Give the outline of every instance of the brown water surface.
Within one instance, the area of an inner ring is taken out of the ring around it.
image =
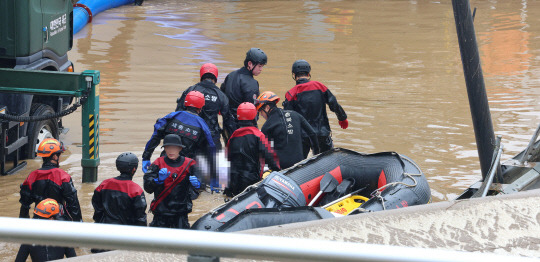
[[[480,170],[450,1],[193,1],[147,0],[142,7],[126,6],[104,12],[96,16],[93,22],[76,35],[73,48],[69,55],[77,70],[99,70],[101,74],[100,95],[100,153],[99,182],[87,184],[81,184],[81,139],[80,114],[69,115],[63,122],[72,130],[61,138],[68,146],[68,152],[63,155],[62,167],[71,174],[78,190],[85,222],[92,222],[93,210],[90,201],[94,188],[104,179],[116,176],[114,161],[118,153],[132,151],[140,156],[152,132],[154,121],[175,109],[175,100],[186,88],[197,82],[199,66],[207,62],[215,63],[220,71],[218,82],[222,82],[226,74],[241,66],[246,52],[250,47],[259,47],[269,55],[269,62],[258,79],[262,91],[271,90],[283,98],[286,91],[295,86],[290,73],[292,63],[297,59],[306,59],[312,64],[312,79],[320,81],[328,86],[348,114],[349,129],[340,129],[334,114],[330,113],[335,145],[366,153],[393,151],[409,156],[422,168],[430,184],[434,201],[451,200],[480,178]],[[540,118],[540,77],[540,2],[524,1],[473,1],[472,5],[478,8],[475,23],[495,132],[503,136],[505,147],[504,161],[524,149]],[[29,167],[15,175],[0,178],[3,189],[0,195],[0,207],[5,216],[18,217],[19,185],[30,172],[40,166],[40,160],[29,160]],[[204,194],[194,204],[191,222],[222,202],[219,195]],[[12,261],[19,245],[1,244],[0,259]],[[142,185],[142,172],[138,170],[135,181]],[[88,253],[87,248],[78,253]]]

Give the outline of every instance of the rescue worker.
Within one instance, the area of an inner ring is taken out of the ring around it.
[[[93,218],[96,223],[147,226],[146,210],[147,204],[143,190],[139,185],[132,181],[134,175],[137,169],[139,160],[136,155],[130,152],[126,152],[119,155],[116,160],[116,167],[120,174],[119,176],[104,180],[95,190],[92,199],[92,204],[94,208]]]
[[[65,257],[77,257],[74,248],[50,246],[22,244],[20,247],[15,259],[15,262],[25,262],[30,254],[30,256],[32,261],[48,261],[62,259]],[[37,204],[34,209],[34,219],[62,220],[63,207],[55,200],[50,198],[46,198]]]
[[[244,102],[256,103],[254,102],[259,95],[259,82],[253,78],[262,72],[263,66],[267,64],[267,56],[260,48],[252,48],[246,53],[246,57],[244,61],[244,67],[241,68],[228,74],[221,86],[221,90],[228,96],[231,112],[237,122],[237,107]]]
[[[194,159],[197,154],[205,154],[208,160],[211,178],[210,185],[217,188],[218,184],[215,174],[215,145],[208,126],[202,118],[198,116],[205,104],[204,95],[198,91],[191,91],[186,96],[184,104],[186,111],[181,111],[173,112],[158,120],[154,126],[154,132],[147,143],[142,156],[143,170],[146,174],[154,150],[160,143],[161,140],[168,134],[176,134],[180,136],[184,147],[181,153],[184,156]]]
[[[158,227],[187,229],[190,227],[187,214],[192,211],[192,203],[189,192],[190,180],[190,175],[196,162],[192,158],[185,157],[180,154],[185,146],[179,136],[175,134],[168,134],[164,139],[163,145],[166,155],[157,159],[152,163],[143,177],[144,181],[144,188],[146,192],[154,194],[154,199],[151,204],[150,209],[154,215],[153,221],[150,224],[151,227]]]
[[[280,170],[279,160],[264,134],[258,128],[254,126],[254,120],[257,113],[255,106],[251,103],[245,102],[238,107],[237,114],[239,128],[232,135],[227,145],[227,158],[231,163],[229,181],[228,186],[224,192],[227,196],[231,197],[240,193],[249,186],[261,180],[265,163],[267,163],[270,169],[275,171]]]
[[[277,154],[281,168],[285,169],[290,167],[304,159],[302,140],[303,134],[307,137],[314,154],[318,154],[319,148],[316,134],[314,130],[304,117],[295,111],[278,108],[277,105],[280,99],[274,92],[266,91],[259,96],[256,102],[256,108],[266,121],[261,129],[262,133],[268,138]]]
[[[296,86],[287,92],[283,104],[284,110],[293,110],[301,114],[311,125],[314,129],[318,137],[320,152],[324,152],[333,148],[333,142],[331,138],[331,131],[326,109],[326,103],[330,109],[335,113],[342,129],[346,129],[348,125],[347,115],[343,109],[339,104],[336,98],[326,86],[317,81],[310,81],[311,77],[310,73],[311,67],[307,61],[303,60],[296,60],[292,66],[292,75],[296,82]],[[303,139],[303,147],[304,157],[307,157],[310,147],[308,138],[304,134]]]
[[[116,169],[120,172],[120,176],[104,180],[95,190],[92,199],[92,204],[94,208],[94,213],[93,218],[96,223],[127,225],[146,226],[147,224],[146,209],[147,205],[143,189],[137,184],[132,181],[133,176],[137,169],[139,160],[136,155],[130,152],[126,152],[119,155],[116,160]],[[91,248],[91,253],[99,253],[109,251],[109,250]]]
[[[219,113],[222,117],[225,143],[227,142],[226,138],[229,137],[236,128],[235,122],[229,108],[229,100],[225,94],[216,86],[218,74],[218,69],[213,63],[206,63],[200,67],[200,82],[190,87],[184,91],[182,95],[177,101],[176,111],[183,111],[187,109],[184,104],[187,94],[193,91],[199,91],[204,95],[205,103],[199,116],[205,121],[209,128],[215,145],[217,150],[222,150],[222,145],[220,141],[220,135],[222,134],[222,130],[219,124],[218,119]]]
[[[63,205],[66,211],[66,215],[73,221],[82,221],[81,208],[77,196],[77,191],[73,184],[71,176],[63,170],[59,168],[60,155],[65,151],[63,144],[54,138],[46,138],[38,145],[37,156],[43,157],[43,163],[41,168],[30,173],[23,183],[21,184],[20,197],[21,208],[19,218],[29,218],[29,210],[32,203],[36,205],[43,200],[47,198],[51,198]]]

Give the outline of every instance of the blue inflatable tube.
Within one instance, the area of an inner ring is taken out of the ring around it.
[[[82,0],[74,5],[73,14],[73,34],[78,33],[87,23],[91,22],[92,17],[103,11],[120,6],[134,3],[135,0]]]

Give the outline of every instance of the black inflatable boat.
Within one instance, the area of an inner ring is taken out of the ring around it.
[[[192,229],[227,232],[334,217],[334,214],[320,207],[352,192],[364,196],[368,196],[369,200],[364,203],[351,214],[400,208],[429,203],[431,195],[427,180],[418,166],[408,157],[392,152],[388,152],[372,154],[364,154],[341,148],[336,148],[303,161],[288,169],[269,174],[263,181],[251,186],[230,201],[218,207],[202,217],[193,224]],[[320,190],[321,179],[329,174],[340,184],[333,191],[327,193],[321,198],[313,200]],[[313,201],[314,207],[306,206]]]

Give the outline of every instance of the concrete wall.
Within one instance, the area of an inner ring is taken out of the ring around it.
[[[472,252],[489,252],[505,254],[540,257],[540,189],[517,194],[468,200],[444,202],[401,209],[359,215],[334,219],[286,225],[270,228],[250,230],[249,233],[266,235],[330,240],[351,242],[414,247],[447,249]]]
[[[275,236],[329,240],[362,243],[444,249],[473,252],[486,252],[500,254],[540,257],[540,189],[517,194],[469,200],[443,202],[388,211],[362,214],[348,217],[299,223],[245,231],[246,234],[257,234]],[[115,251],[102,254],[80,257],[73,260],[90,261],[146,260],[153,261],[186,261],[186,257],[182,255],[121,251]],[[221,261],[239,261],[230,259],[221,259]]]

